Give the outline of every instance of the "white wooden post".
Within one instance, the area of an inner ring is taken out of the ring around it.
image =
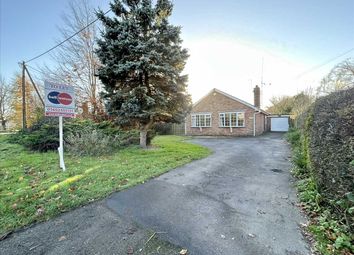
[[[59,148],[58,148],[60,163],[60,168],[64,169],[62,170],[64,171],[66,170],[64,161],[63,146],[63,117],[61,116],[59,116]]]

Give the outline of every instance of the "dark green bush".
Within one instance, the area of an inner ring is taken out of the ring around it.
[[[324,254],[353,254],[354,250],[354,162],[354,88],[333,93],[325,97],[317,99],[310,109],[296,120],[296,125],[300,131],[291,130],[287,136],[288,140],[293,146],[293,160],[296,166],[294,172],[302,179],[298,186],[300,199],[309,213],[313,217],[312,224],[309,229],[315,235],[317,242],[316,247]]]
[[[75,137],[80,138],[82,132],[87,138],[88,133],[96,132],[97,136],[104,137],[102,136],[108,137],[113,141],[117,141],[117,146],[113,146],[116,148],[133,144],[139,144],[139,135],[137,130],[130,130],[126,131],[116,127],[111,121],[103,121],[99,123],[96,123],[91,120],[73,119],[64,119],[64,141],[68,146],[72,145],[72,141],[68,141],[68,137]],[[30,128],[26,130],[22,130],[17,133],[10,136],[9,141],[11,142],[20,144],[31,150],[43,152],[52,150],[56,150],[59,146],[59,133],[58,118],[53,118],[47,117],[41,119]]]
[[[10,142],[17,143],[23,145],[31,150],[43,152],[57,149],[59,145],[59,141],[58,134],[59,131],[58,126],[58,118],[44,118],[36,122],[33,126],[26,130],[20,130],[18,133],[10,135],[9,140]]]
[[[343,199],[348,192],[353,192],[354,188],[354,169],[350,164],[354,157],[354,88],[347,90],[333,93],[328,96],[318,99],[315,103],[312,109],[312,114],[309,115],[308,125],[306,127],[305,133],[308,137],[308,150],[312,170],[315,175],[317,184],[320,192],[324,194],[329,200]]]
[[[162,135],[167,135],[171,134],[172,130],[172,125],[174,124],[170,123],[156,123],[154,126],[154,130],[155,130],[157,134]]]

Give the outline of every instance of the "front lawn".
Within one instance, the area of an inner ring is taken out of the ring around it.
[[[206,148],[186,142],[184,138],[175,136],[158,136],[153,141],[153,149],[143,150],[136,147],[130,147],[122,150],[111,156],[99,157],[88,157],[76,158],[65,154],[66,172],[60,170],[58,164],[58,154],[53,152],[43,153],[31,153],[19,145],[11,144],[6,141],[6,135],[1,135],[0,141],[0,236],[7,232],[34,222],[48,219],[60,213],[90,202],[102,198],[115,191],[121,190],[139,183],[189,162],[209,155],[210,151]]]

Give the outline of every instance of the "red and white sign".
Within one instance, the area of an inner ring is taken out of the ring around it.
[[[45,81],[45,116],[58,116],[75,118],[75,102],[74,98],[75,98],[74,88],[71,86],[63,84],[59,84]]]

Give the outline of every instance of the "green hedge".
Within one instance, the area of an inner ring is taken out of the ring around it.
[[[295,121],[297,129],[290,130],[287,137],[293,148],[294,174],[301,179],[298,184],[299,197],[311,219],[309,229],[315,236],[317,249],[323,254],[353,254],[354,250],[354,137],[354,88],[333,93],[327,96],[317,99],[307,112],[300,115]]]
[[[348,90],[337,92],[325,97],[320,98],[315,102],[307,119],[308,125],[304,125],[308,139],[308,145],[311,168],[316,178],[319,191],[328,199],[340,199],[344,197],[349,193],[354,191],[354,169],[351,163],[354,159],[354,88]]]

